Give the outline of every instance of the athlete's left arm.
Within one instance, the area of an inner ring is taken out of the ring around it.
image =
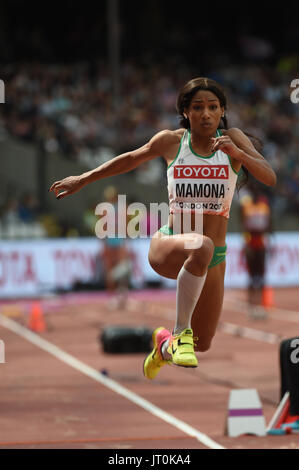
[[[234,128],[225,131],[225,135],[213,139],[213,152],[219,149],[228,154],[236,162],[232,162],[236,171],[240,169],[242,165],[258,180],[268,186],[275,186],[277,179],[275,172],[270,165],[261,154],[257,151],[248,137],[239,129]]]

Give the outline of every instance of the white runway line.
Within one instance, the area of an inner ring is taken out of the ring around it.
[[[235,336],[259,341],[264,342],[271,344],[276,344],[280,342],[283,337],[279,335],[273,333],[260,330],[232,323],[219,321],[218,328],[221,332]],[[157,313],[157,309],[153,307],[151,310],[147,309],[147,313],[153,316],[162,317],[166,319],[174,318],[173,310],[169,309],[169,307],[159,306],[159,310]],[[234,307],[229,307],[229,309],[241,313],[240,306],[232,306]],[[231,300],[230,303],[234,303],[236,302]]]
[[[277,344],[282,340],[282,336],[251,328],[230,323],[226,322],[222,322],[220,321],[218,325],[219,330],[225,333],[240,337],[254,340],[264,342],[271,344]]]
[[[272,306],[268,313],[270,318],[273,318],[281,321],[285,321],[293,323],[299,323],[299,311],[295,311],[273,307]],[[240,313],[246,314],[248,307],[248,303],[236,298],[231,297],[224,299],[224,304],[231,304],[229,308]]]
[[[207,436],[191,426],[168,413],[126,388],[87,365],[48,341],[29,330],[13,320],[0,314],[0,324],[4,327],[25,339],[70,366],[115,392],[152,414],[190,436],[195,438],[205,446],[212,449],[226,449]]]

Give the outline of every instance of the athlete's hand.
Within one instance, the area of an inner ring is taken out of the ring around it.
[[[65,197],[66,196],[76,193],[78,191],[85,185],[81,176],[70,176],[58,181],[54,182],[50,188],[49,187],[49,191],[54,191],[57,199],[61,199]]]
[[[221,136],[216,138],[212,138],[213,145],[212,146],[212,152],[219,150],[219,149],[233,158],[237,160],[241,160],[242,152],[234,143],[228,135],[224,135],[226,136]]]

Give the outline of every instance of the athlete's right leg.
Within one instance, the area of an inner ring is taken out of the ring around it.
[[[170,236],[157,232],[152,239],[149,254],[149,261],[153,269],[162,276],[178,280],[177,287],[176,318],[176,323],[174,329],[173,334],[163,346],[160,343],[158,350],[161,351],[161,359],[171,360],[177,365],[188,367],[197,367],[197,360],[194,353],[193,334],[191,328],[191,318],[205,281],[208,266],[212,258],[214,246],[212,241],[207,237],[194,233]],[[172,348],[168,349],[169,343],[172,343]]]
[[[210,238],[200,234],[192,233],[176,235],[166,235],[158,231],[152,238],[148,256],[149,262],[152,268],[161,276],[173,279],[177,279],[179,273],[183,265],[192,274],[196,276],[201,276],[207,272],[207,268],[213,256],[214,244]]]

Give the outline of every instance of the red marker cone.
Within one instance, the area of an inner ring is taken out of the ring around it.
[[[31,305],[31,308],[29,320],[29,327],[32,331],[39,332],[43,332],[46,330],[46,326],[42,310],[41,304],[38,300]]]
[[[263,288],[262,299],[262,306],[267,309],[274,307],[274,292],[272,287],[270,286],[266,286]]]

